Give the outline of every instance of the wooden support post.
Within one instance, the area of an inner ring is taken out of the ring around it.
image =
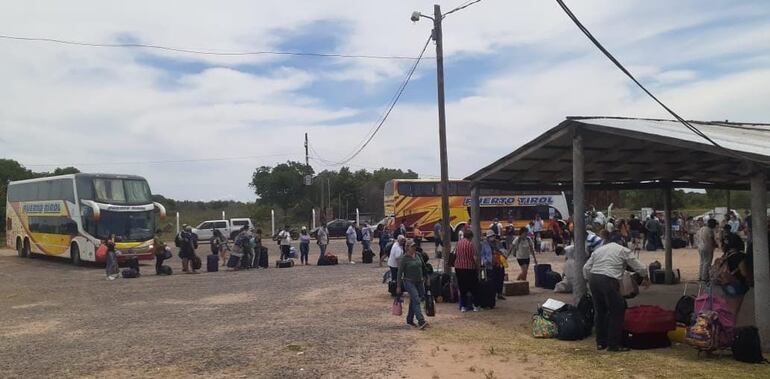
[[[583,267],[587,259],[585,245],[586,235],[585,214],[584,161],[583,137],[576,131],[572,141],[573,157],[572,161],[573,169],[573,206],[574,236],[574,252],[575,264],[573,276],[574,280],[573,296],[574,294],[575,304],[586,294],[587,288],[586,282],[583,273]]]
[[[672,239],[672,213],[671,206],[672,188],[668,186],[664,188],[664,210],[665,216],[664,237],[665,259],[665,284],[673,284]]]
[[[480,190],[477,184],[473,184],[471,188],[471,225],[472,231],[474,235],[473,243],[477,254],[477,260],[480,260],[481,240],[480,210]]]
[[[751,178],[752,241],[753,249],[754,291],[755,324],[758,328],[764,351],[770,351],[770,259],[768,255],[767,208],[767,178],[764,171],[760,171],[753,174]]]

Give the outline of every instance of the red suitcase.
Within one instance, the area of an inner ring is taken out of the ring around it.
[[[657,306],[646,305],[642,305],[628,308],[625,313],[624,325],[623,329],[633,334],[661,333],[665,333],[676,328],[676,323],[675,316],[673,311],[666,310]]]

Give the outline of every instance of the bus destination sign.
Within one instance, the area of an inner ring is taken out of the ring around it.
[[[544,196],[482,196],[479,198],[480,206],[485,207],[496,206],[503,207],[507,206],[512,207],[525,207],[530,206],[553,205],[554,201],[552,196]],[[471,197],[465,197],[464,204],[466,206],[471,206]]]

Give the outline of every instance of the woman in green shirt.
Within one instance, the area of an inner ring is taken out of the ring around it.
[[[424,264],[422,260],[416,253],[416,246],[412,240],[407,242],[406,254],[401,257],[396,278],[397,285],[397,289],[396,293],[401,293],[402,286],[408,292],[410,299],[409,307],[406,320],[409,325],[423,329],[428,325],[423,315],[421,308],[421,300],[425,295],[423,269]],[[418,324],[413,323],[416,316]]]

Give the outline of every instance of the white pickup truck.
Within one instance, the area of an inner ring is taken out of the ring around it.
[[[244,225],[248,225],[249,229],[253,227],[253,222],[248,218],[233,218],[229,220],[209,220],[201,222],[197,227],[193,228],[193,232],[197,235],[200,242],[208,242],[213,236],[213,230],[216,229],[221,231],[224,235],[231,239],[233,239],[239,232]]]

